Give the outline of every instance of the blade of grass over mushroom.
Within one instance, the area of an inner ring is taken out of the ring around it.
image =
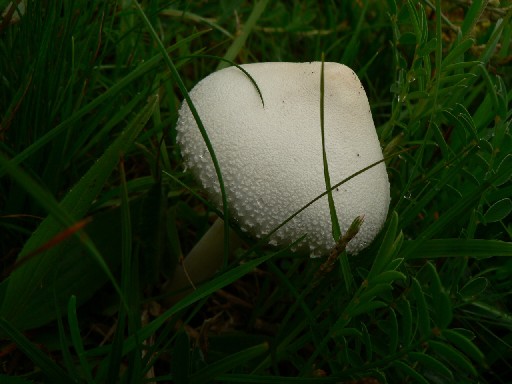
[[[202,54],[193,54],[195,55],[182,56],[178,58],[177,57],[177,61],[184,59],[197,58],[209,58],[221,61],[222,62],[228,63],[237,68],[245,74],[249,79],[252,83],[256,89],[262,102],[262,106],[264,107],[265,105],[262,93],[258,85],[254,79],[249,73],[248,71],[244,69],[241,65],[239,65],[232,61],[218,56]]]
[[[272,235],[289,222],[295,217],[308,208],[316,202],[328,194],[328,191],[325,191],[310,201],[298,210],[292,214],[285,220],[277,226],[266,235],[261,238],[254,246],[248,249],[245,253],[245,255],[249,255],[256,249],[268,243],[268,241]],[[408,148],[392,154],[363,168],[337,183],[333,185],[330,189],[331,192],[345,183],[379,164],[387,161],[403,153],[410,151],[412,149]]]
[[[260,0],[255,3],[251,13],[247,21],[243,27],[241,32],[235,39],[223,57],[229,61],[233,61],[239,53],[244,46],[248,37],[254,28],[257,22],[263,13],[266,7],[270,0]],[[217,71],[226,67],[225,62],[221,62],[217,67]]]
[[[341,231],[333,198],[328,165],[325,143],[325,128],[324,105],[325,99],[324,58],[324,54],[322,53],[320,80],[320,122],[322,142],[322,152],[324,176],[327,194],[332,227],[332,234],[335,242],[337,242],[341,235]]]
[[[167,52],[162,42],[158,36],[151,23],[137,1],[134,1],[135,6],[147,29],[157,45],[172,76],[179,89],[186,101],[194,118],[202,136],[213,163],[216,175],[218,179],[221,193],[221,197],[223,209],[224,231],[224,257],[223,268],[226,268],[229,251],[229,210],[226,192],[221,170],[214,149],[199,115],[190,97],[187,89],[177,70],[177,69]]]
[[[256,237],[266,234],[290,214],[321,191],[313,194],[300,180],[309,180],[311,185],[322,186],[325,182],[321,147],[323,142],[317,113],[308,113],[311,108],[318,111],[321,62],[297,63],[270,63],[247,64],[243,66],[256,80],[271,102],[262,110],[251,84],[233,67],[213,73],[202,80],[190,91],[190,96],[200,112],[218,156],[233,166],[223,169],[225,178],[230,179],[226,186],[230,194],[230,208],[241,227]],[[331,62],[324,64],[324,74],[337,74],[329,84],[333,91],[329,95],[329,107],[340,114],[329,112],[333,120],[327,119],[323,147],[326,152],[332,148],[334,152],[328,154],[330,168],[344,169],[347,176],[382,156],[380,147],[375,135],[370,132],[374,129],[366,96],[355,73],[344,65]],[[183,153],[183,160],[218,206],[221,199],[214,167],[208,156],[204,159],[207,149],[187,103],[182,103],[176,127],[178,143]],[[287,235],[278,234],[270,241],[276,245],[283,244],[302,234],[301,227],[306,228],[310,236],[307,243],[301,245],[302,250],[308,248],[312,255],[326,254],[334,245],[329,204],[319,204],[316,209],[310,209],[287,227]],[[360,185],[361,190],[368,190],[368,196],[375,196],[368,205],[353,213],[351,204],[346,204],[347,216],[342,216],[344,229],[350,224],[348,216],[363,214],[376,225],[363,227],[362,231],[368,234],[367,241],[360,241],[365,235],[357,236],[346,249],[350,252],[365,246],[384,222],[389,200],[389,181],[383,177],[371,177],[369,172],[352,182]],[[343,141],[364,132],[368,140],[360,140],[352,153],[362,161],[366,150],[371,153],[366,161],[358,166],[353,162],[347,163],[346,152],[334,149],[344,146]],[[350,199],[350,192],[346,188],[332,196],[338,205]],[[362,111],[361,119],[348,126],[345,133],[338,127],[347,119]],[[287,210],[284,204],[277,203],[276,195],[281,195],[283,202],[289,200],[294,206],[293,210]],[[296,141],[297,146],[280,147],[279,143]],[[386,167],[382,164],[374,170],[384,175]],[[308,166],[289,162],[290,155]],[[255,191],[254,199],[244,200],[251,190]],[[241,194],[237,188],[246,185],[251,186]],[[370,207],[370,203],[381,204],[383,209]],[[186,260],[191,263],[196,252],[192,252]],[[354,97],[353,105],[342,101]],[[253,183],[262,177],[263,184]],[[282,121],[282,127],[275,126],[277,121]],[[346,88],[342,84],[353,79]],[[257,132],[253,140],[246,140]],[[276,165],[269,167],[269,160]],[[230,113],[218,113],[229,109]],[[266,155],[258,155],[262,149]],[[276,215],[269,213],[275,209]],[[304,227],[300,223],[308,223]]]

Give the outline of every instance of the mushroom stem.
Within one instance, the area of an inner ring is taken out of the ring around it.
[[[176,268],[175,272],[171,280],[163,287],[164,293],[170,294],[166,300],[168,304],[174,303],[195,289],[197,285],[209,279],[222,267],[224,256],[224,223],[222,219],[218,218],[184,259]],[[229,239],[229,253],[231,254],[240,244],[240,240],[234,231],[230,230]]]

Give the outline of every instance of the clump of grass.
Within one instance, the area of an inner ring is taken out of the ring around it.
[[[223,382],[347,382],[372,378],[377,382],[505,382],[512,370],[507,359],[512,335],[510,299],[512,183],[511,90],[511,3],[406,1],[322,3],[309,1],[287,2],[141,2],[141,9],[129,2],[76,1],[29,2],[19,22],[5,15],[0,21],[0,224],[3,279],[0,286],[1,379],[16,375],[19,382],[165,382],[188,383]],[[209,226],[210,213],[219,211],[202,198],[200,189],[183,168],[175,141],[176,111],[183,97],[177,81],[189,88],[225,62],[214,57],[240,62],[320,60],[324,51],[326,60],[349,64],[364,81],[387,162],[392,189],[392,206],[388,221],[375,243],[355,258],[342,253],[336,266],[310,288],[323,260],[309,260],[286,249],[255,248],[256,240],[246,239],[248,251],[239,250],[236,261],[170,308],[162,307],[160,288],[179,260]]]

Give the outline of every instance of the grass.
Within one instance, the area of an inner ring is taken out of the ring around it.
[[[134,2],[58,1],[29,1],[22,19],[6,14],[0,20],[0,248],[2,275],[0,286],[0,379],[15,383],[47,382],[302,383],[353,383],[373,379],[377,383],[506,383],[512,372],[509,356],[512,343],[511,264],[512,161],[511,112],[512,3],[508,1],[357,1],[353,2],[275,1],[140,1],[140,11]],[[184,169],[175,143],[177,111],[187,89],[229,61],[240,62],[321,60],[324,53],[326,61],[341,62],[353,68],[364,82],[388,168],[392,198],[388,221],[376,241],[356,258],[341,254],[337,265],[312,288],[308,285],[323,262],[282,249],[265,248],[246,237],[246,246],[223,271],[171,307],[165,305],[160,289],[179,261],[209,227],[212,213],[220,211],[205,200],[201,188]],[[0,10],[10,2],[1,0]]]

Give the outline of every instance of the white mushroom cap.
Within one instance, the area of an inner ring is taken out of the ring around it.
[[[264,100],[264,107],[255,86],[241,70],[231,66],[207,76],[191,90],[190,95],[208,134],[221,168],[231,214],[243,229],[258,237],[268,234],[291,215],[326,190],[323,167],[320,118],[320,83],[321,63],[278,63],[272,62],[242,65],[258,85]],[[324,63],[325,96],[324,103],[326,152],[331,183],[335,184],[383,157],[365,92],[356,74],[346,66],[336,63]],[[368,245],[378,233],[385,221],[390,200],[389,181],[383,162],[334,189],[333,197],[342,232],[346,231],[356,216],[364,215],[364,222],[358,234],[349,244],[347,250],[354,254]],[[276,245],[287,245],[307,233],[306,238],[297,248],[309,250],[311,256],[325,255],[334,245],[328,201],[325,195],[272,235],[270,243]],[[186,164],[195,174],[216,204],[222,205],[219,185],[211,158],[195,121],[185,101],[179,112],[177,139]]]

